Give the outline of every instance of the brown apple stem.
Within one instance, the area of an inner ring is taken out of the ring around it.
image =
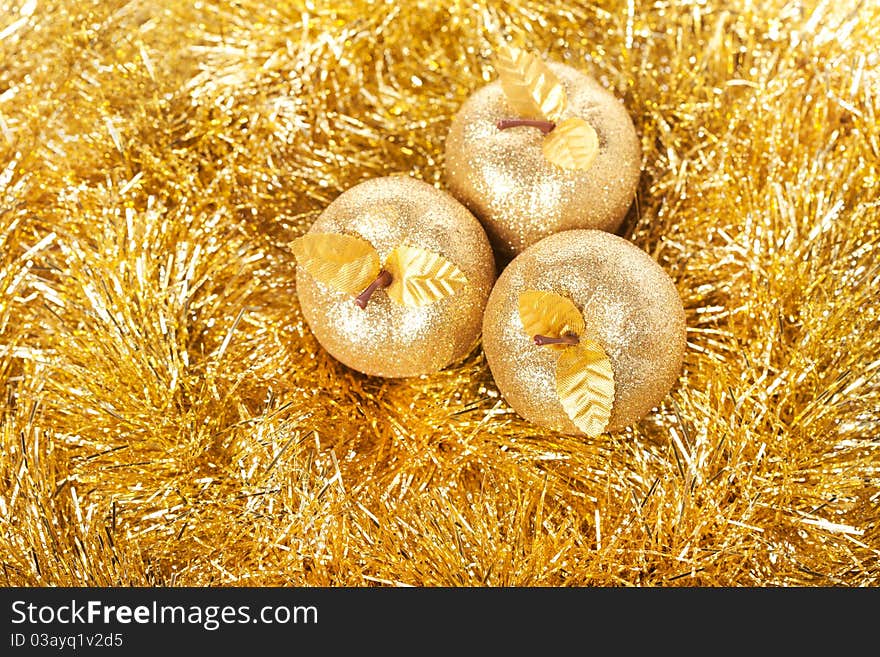
[[[557,338],[540,335],[535,335],[533,338],[534,343],[539,346],[556,344],[573,345],[579,344],[579,336],[573,333],[567,333]]]
[[[555,127],[555,123],[550,121],[533,119],[509,118],[511,119],[502,119],[497,121],[496,125],[499,130],[503,130],[515,127],[534,127],[539,129],[545,134],[550,133]]]
[[[372,295],[377,289],[388,287],[392,281],[392,276],[387,270],[382,270],[374,281],[360,294],[355,299],[355,303],[362,309],[366,308],[366,306]]]

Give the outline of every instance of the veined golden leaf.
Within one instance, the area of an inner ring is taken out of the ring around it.
[[[555,121],[564,110],[567,102],[564,87],[557,77],[540,58],[527,52],[501,44],[497,50],[494,62],[504,94],[514,110],[524,118],[535,118]]]
[[[594,162],[599,152],[599,145],[598,136],[594,128],[586,121],[580,118],[569,118],[559,123],[544,139],[542,144],[543,154],[548,161],[562,168],[584,170],[588,169]]]
[[[402,245],[393,250],[385,264],[385,268],[392,276],[392,282],[385,290],[392,300],[404,305],[417,307],[430,304],[451,295],[460,287],[466,284],[467,279],[460,269],[440,255],[420,248]]]
[[[343,293],[354,294],[361,292],[378,276],[380,269],[379,255],[370,243],[360,238],[344,234],[326,233],[308,233],[293,241],[292,248],[298,264],[317,280]]]
[[[519,315],[525,331],[529,338],[540,335],[552,338],[558,338],[570,333],[581,337],[585,330],[585,324],[581,313],[571,300],[552,292],[528,290],[520,294],[518,300]],[[566,345],[546,345],[554,349],[564,349]]]
[[[567,349],[561,354],[557,364],[556,376],[558,397],[566,413],[576,427],[592,438],[600,435],[608,425],[614,400],[615,389],[613,372],[610,360],[600,344],[592,340],[582,340],[579,345]]]

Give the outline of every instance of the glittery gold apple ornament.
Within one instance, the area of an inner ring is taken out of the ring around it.
[[[539,425],[566,433],[594,436],[633,424],[660,403],[679,377],[686,343],[685,313],[673,281],[654,260],[631,242],[607,232],[595,230],[571,230],[552,235],[527,248],[506,267],[495,284],[486,307],[483,324],[483,348],[498,389],[517,414]]]
[[[479,337],[482,313],[496,274],[492,251],[484,230],[470,212],[448,194],[418,180],[400,175],[369,180],[344,192],[323,211],[306,234],[292,242],[297,263],[296,286],[301,309],[316,339],[336,359],[359,372],[384,377],[408,377],[434,372],[469,354]]]
[[[571,67],[559,63],[542,61],[535,55],[503,45],[496,51],[495,68],[500,78],[477,91],[462,105],[451,125],[446,142],[446,181],[451,193],[462,202],[480,219],[499,253],[510,258],[546,236],[568,229],[591,228],[613,232],[619,227],[635,195],[641,169],[641,149],[634,125],[623,104],[595,79]]]

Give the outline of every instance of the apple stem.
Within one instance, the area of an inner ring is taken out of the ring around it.
[[[546,345],[560,344],[569,345],[575,345],[579,344],[579,336],[573,333],[569,332],[557,338],[540,335],[535,335],[533,338],[534,344],[541,346]]]
[[[496,126],[499,130],[503,130],[515,127],[534,127],[540,129],[544,134],[548,134],[554,129],[556,124],[552,121],[532,119],[511,118],[509,119],[501,119],[497,121]]]
[[[368,302],[375,291],[380,288],[385,288],[389,286],[392,281],[392,276],[387,270],[382,270],[374,281],[360,294],[355,298],[355,302],[360,308],[365,309]]]

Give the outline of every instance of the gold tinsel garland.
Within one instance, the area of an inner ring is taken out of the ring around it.
[[[4,585],[738,585],[876,585],[880,580],[880,319],[875,298],[880,290],[880,100],[880,8],[873,2],[628,1],[388,2],[9,0],[0,2],[0,374],[4,387],[0,425],[0,553]],[[540,431],[514,415],[500,400],[479,349],[465,363],[431,377],[403,382],[363,377],[334,362],[313,340],[297,307],[290,243],[338,193],[367,178],[403,171],[442,186],[443,142],[451,117],[468,94],[494,76],[488,58],[501,36],[592,73],[624,100],[637,126],[646,156],[642,184],[625,232],[674,278],[687,310],[689,346],[682,378],[661,408],[627,431],[589,441]]]

